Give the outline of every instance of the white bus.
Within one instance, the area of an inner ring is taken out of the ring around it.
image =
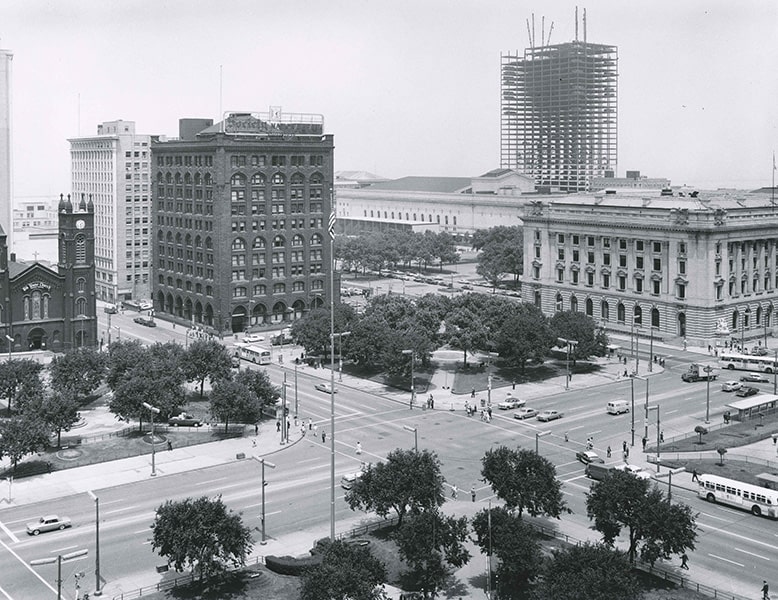
[[[750,355],[735,353],[729,353],[725,352],[720,354],[719,359],[719,368],[733,370],[735,369],[758,372],[773,373],[778,366],[774,356],[766,356]]]
[[[740,509],[749,511],[756,516],[762,516],[778,519],[778,491],[714,475],[702,474],[699,478],[698,496],[710,502],[730,505]]]
[[[240,358],[257,364],[264,365],[271,363],[271,354],[270,350],[260,346],[252,345],[236,344]]]

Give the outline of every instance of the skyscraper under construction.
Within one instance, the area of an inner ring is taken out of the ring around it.
[[[509,53],[501,55],[501,167],[520,170],[535,179],[537,185],[566,192],[587,191],[591,177],[603,177],[607,171],[615,173],[617,164],[617,50],[615,46],[596,44],[576,40],[564,44],[535,46],[530,34],[531,47],[526,49],[523,55]]]

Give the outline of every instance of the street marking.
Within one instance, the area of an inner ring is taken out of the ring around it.
[[[727,517],[722,517],[716,516],[712,514],[703,512],[700,512],[701,515],[715,519],[723,521],[729,521],[731,520]]]
[[[677,409],[675,410],[671,410],[665,411],[665,415],[672,414],[680,411]]]
[[[147,534],[152,530],[148,527],[142,530],[138,530],[131,533],[135,534]]]
[[[120,509],[115,509],[111,511],[103,511],[103,514],[106,515],[132,510],[136,509],[138,507],[132,506],[127,506],[129,507],[118,508]]]
[[[745,565],[725,558],[712,554],[709,553],[708,555],[713,558],[715,558],[738,566],[742,568],[744,568]]]
[[[585,426],[581,425],[579,426],[573,427],[568,429],[568,432],[573,431],[580,429],[581,429]]]
[[[72,546],[65,547],[58,549],[49,551],[52,553],[59,554],[60,554],[67,550],[73,549],[78,547],[78,545],[70,545]]]
[[[11,596],[1,587],[0,588],[0,593],[1,593],[9,600],[13,600]]]
[[[759,545],[768,548],[772,550],[778,550],[778,546],[777,546],[741,535],[722,529],[709,525],[705,525],[704,527],[722,534],[731,536],[745,541],[751,543]]]
[[[297,461],[298,466],[299,465],[309,462],[313,462],[320,461],[321,459],[317,457],[313,458],[300,461]]]
[[[0,544],[13,556],[29,571],[42,583],[49,589],[50,589],[52,593],[57,594],[57,590],[53,587],[25,561],[15,552],[3,542],[0,539]]]
[[[199,485],[197,486],[206,485],[210,485],[215,482],[221,481],[227,479],[229,479],[229,477],[225,476],[226,477],[222,477],[218,478],[195,483],[194,485]]]
[[[106,501],[101,501],[101,505],[104,506],[111,504],[122,502],[126,501],[124,500],[126,499],[116,499],[118,500]]]
[[[18,543],[19,539],[1,522],[0,523],[0,527],[11,539],[14,543]]]
[[[765,556],[754,553],[735,547],[735,550],[748,555],[763,559],[763,560],[770,561],[771,559]]]

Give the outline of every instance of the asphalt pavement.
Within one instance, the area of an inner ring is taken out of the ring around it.
[[[2,516],[2,507],[23,505],[144,480],[152,476],[150,454],[130,458],[49,473],[0,484],[0,521]],[[271,456],[300,441],[303,435],[299,424],[291,429],[289,442],[282,444],[273,421],[260,424],[258,435],[168,450],[161,446],[156,453],[156,476],[160,477],[230,462]],[[256,545],[254,555],[273,554],[296,555],[306,554],[315,540],[329,535],[329,523],[323,523],[320,527],[270,540],[266,546]],[[425,408],[428,395],[417,399],[416,410],[445,410],[464,411],[465,404],[473,401],[469,394],[453,394],[440,368],[432,379],[429,391],[434,397],[434,409]],[[492,404],[502,400],[510,393],[528,399],[565,392],[565,375],[536,384],[523,384],[514,390],[511,386],[491,391]],[[622,378],[625,366],[614,359],[601,359],[602,369],[596,373],[577,375],[569,382],[570,389],[581,389],[606,384]],[[406,404],[410,401],[410,393],[388,389],[380,383],[336,374],[337,385],[361,389]],[[469,590],[469,598],[485,597],[483,591],[470,585],[470,579],[484,574],[485,564],[477,548],[471,547],[472,558],[469,564],[457,571],[456,576]],[[450,514],[471,516],[486,505],[487,498],[479,498],[473,503],[468,492],[462,492],[457,499],[449,498],[443,509]],[[775,461],[776,450],[771,439],[732,452]],[[83,435],[105,429],[113,418],[107,411],[95,411],[79,433]],[[595,541],[599,536],[591,529],[571,525],[571,531],[566,522],[556,524],[575,538]],[[716,586],[716,573],[696,572],[693,560],[687,573],[692,579]],[[678,473],[673,476],[673,485],[691,490],[697,490],[690,473]],[[299,353],[299,348],[288,347],[283,350],[283,362],[273,367],[290,369]],[[355,513],[354,519],[340,520],[336,525],[339,533],[347,532],[364,520],[364,515]],[[629,461],[655,472],[656,466],[648,462],[646,455],[635,452]],[[297,366],[307,374],[329,380],[329,370]],[[656,351],[681,357],[685,351],[655,342]],[[122,587],[109,580],[104,587],[105,598]],[[160,581],[159,573],[149,572],[148,586]],[[640,375],[650,377],[645,360],[640,363]],[[696,351],[704,354],[707,350],[689,348],[687,352]],[[449,360],[444,353],[436,359]],[[479,401],[487,394],[482,393],[475,399]],[[654,376],[661,370],[655,364]],[[276,358],[281,350],[275,349]]]

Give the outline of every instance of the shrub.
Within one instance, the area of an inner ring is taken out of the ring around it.
[[[299,576],[306,570],[318,566],[322,561],[322,555],[318,554],[313,556],[297,558],[290,556],[276,556],[270,555],[265,557],[265,564],[268,569],[279,574],[286,575]]]

